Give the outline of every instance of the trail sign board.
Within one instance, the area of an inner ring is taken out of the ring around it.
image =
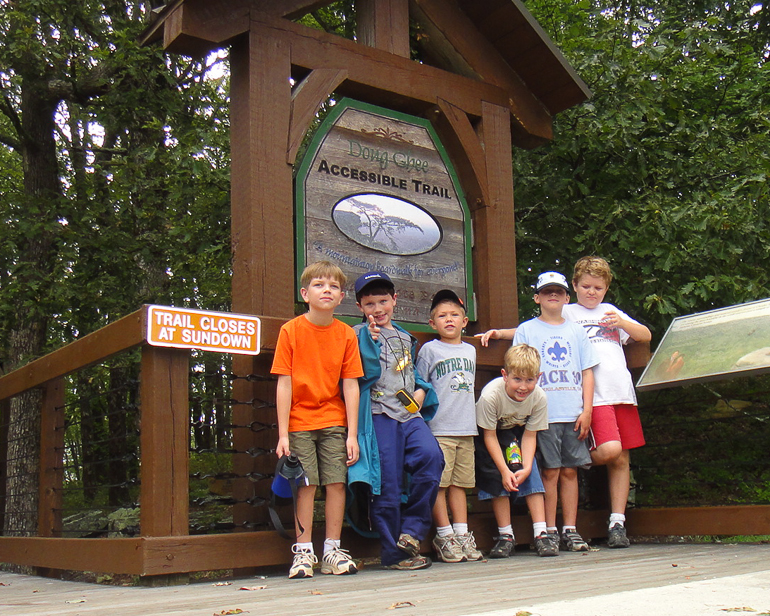
[[[755,375],[770,372],[770,299],[757,301],[675,318],[659,345],[637,384],[637,390],[652,390],[701,382]]]
[[[395,284],[398,300],[394,315],[400,322],[427,324],[431,298],[440,289],[451,289],[466,301],[468,318],[475,319],[471,254],[471,216],[454,168],[429,120],[344,98],[334,106],[318,130],[301,164],[296,181],[297,241],[297,276],[307,263],[324,259],[338,264],[351,280],[337,315],[359,316],[352,290],[353,281],[361,274],[373,270],[386,272]]]
[[[148,309],[147,328],[147,341],[150,345],[186,349],[196,349],[215,352],[256,355],[260,353],[260,318],[248,315],[151,305]]]

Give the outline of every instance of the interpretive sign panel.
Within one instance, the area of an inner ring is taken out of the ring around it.
[[[157,346],[251,355],[257,355],[260,351],[260,321],[257,317],[246,315],[152,305],[148,307],[147,330],[147,343]]]
[[[346,99],[335,105],[318,130],[299,168],[296,184],[297,238],[297,276],[308,262],[327,260],[338,264],[350,279],[345,298],[337,311],[339,315],[358,316],[352,284],[360,274],[373,270],[386,272],[394,282],[398,296],[395,317],[399,321],[427,324],[431,297],[437,291],[448,287],[467,300],[469,319],[475,319],[472,279],[470,214],[452,165],[430,122],[424,119]]]
[[[705,381],[709,381],[770,372],[770,299],[758,301],[677,318],[673,321],[637,384],[638,390],[652,390]]]

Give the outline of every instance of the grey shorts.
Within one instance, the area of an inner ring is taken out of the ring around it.
[[[309,485],[324,485],[336,483],[345,483],[347,475],[347,449],[346,445],[347,433],[347,428],[342,426],[337,426],[310,431],[289,432],[289,444],[291,452],[297,455],[309,480]]]
[[[591,457],[586,440],[578,440],[578,432],[574,430],[575,422],[567,423],[549,423],[549,429],[537,432],[537,460],[541,469],[558,468],[588,468],[591,464]]]

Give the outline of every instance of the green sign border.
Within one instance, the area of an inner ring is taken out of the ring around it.
[[[331,110],[316,131],[299,166],[295,179],[295,256],[297,267],[295,274],[295,296],[299,300],[299,276],[306,265],[305,258],[305,210],[304,206],[305,194],[304,184],[313,161],[324,139],[342,113],[348,109],[366,111],[392,119],[414,124],[427,130],[448,172],[464,215],[465,260],[466,302],[467,308],[466,313],[470,321],[476,321],[473,278],[471,214],[455,169],[437,133],[429,120],[348,98],[342,98]],[[400,319],[399,322],[408,323],[420,331],[434,331],[424,323],[417,323]],[[340,320],[358,323],[358,319],[340,315]]]

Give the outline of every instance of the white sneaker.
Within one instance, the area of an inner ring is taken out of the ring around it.
[[[317,563],[317,558],[311,550],[301,548],[295,543],[292,547],[292,551],[294,554],[293,562],[289,572],[289,578],[308,578],[313,577],[313,565]]]
[[[470,533],[455,535],[457,542],[461,545],[462,550],[468,561],[476,561],[481,560],[485,557],[477,548],[474,537],[472,532],[468,532]]]
[[[326,574],[342,575],[347,574],[353,574],[357,573],[357,568],[354,561],[350,557],[348,552],[340,548],[334,548],[324,553],[321,563],[321,573]]]

